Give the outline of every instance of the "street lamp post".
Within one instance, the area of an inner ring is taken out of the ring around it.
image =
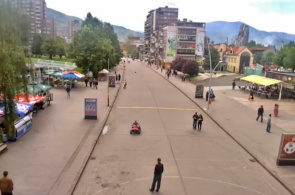
[[[108,85],[107,87],[108,91],[107,90],[108,97],[107,102],[107,106],[109,106],[109,56],[108,58],[108,72],[107,76],[108,74],[107,78],[108,82],[107,81]]]
[[[209,44],[209,40],[207,41],[208,49],[209,57],[210,69],[210,73],[209,86],[208,99],[207,110],[209,110],[210,96],[211,96],[210,92],[211,94],[211,90],[212,76],[212,69],[211,54]]]

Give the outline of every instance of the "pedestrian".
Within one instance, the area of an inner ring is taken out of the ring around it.
[[[88,78],[85,78],[85,84],[87,88],[88,82]]]
[[[70,93],[71,89],[69,83],[66,88],[67,96],[69,99],[70,97]]]
[[[254,96],[253,89],[250,90],[249,100],[254,100]]]
[[[234,90],[236,85],[235,80],[234,80],[232,84],[232,90]]]
[[[263,121],[263,117],[264,109],[262,105],[261,106],[258,110],[258,115],[256,119],[257,122],[259,118],[260,116],[261,118],[261,124]]]
[[[118,78],[119,82],[121,79],[121,74],[119,73]]]
[[[93,82],[96,89],[97,91],[98,82],[97,78],[96,80],[95,78]]]
[[[115,75],[115,79],[117,82],[118,78],[118,75],[116,73]]]
[[[208,101],[209,95],[209,91],[207,91],[206,94],[206,101]]]
[[[268,118],[266,131],[269,133],[272,133],[270,132],[271,126],[271,114],[269,114],[269,118]]]
[[[193,116],[193,129],[197,130],[196,129],[198,123],[198,119],[199,117],[196,111],[195,114]]]
[[[13,188],[13,183],[12,178],[11,180],[8,176],[8,171],[4,171],[3,174],[3,176],[0,180],[0,187],[1,195],[14,195],[12,194]]]
[[[157,182],[156,192],[159,192],[161,183],[161,180],[162,174],[164,170],[164,166],[161,162],[161,159],[159,158],[158,157],[157,162],[158,162],[156,166],[155,164],[154,175],[154,176],[151,188],[150,189],[151,193],[152,192],[155,190],[155,186]]]
[[[92,77],[89,81],[90,88],[92,88],[92,86],[93,82]]]
[[[124,89],[126,89],[127,85],[127,81],[125,79],[124,84]]]
[[[202,115],[200,114],[198,118],[198,130],[201,130],[203,119]]]

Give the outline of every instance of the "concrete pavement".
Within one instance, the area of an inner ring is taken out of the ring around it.
[[[56,195],[61,195],[70,194],[73,189],[96,142],[111,108],[107,106],[107,82],[99,82],[97,90],[95,89],[86,88],[84,83],[79,82],[78,87],[71,90],[71,98],[67,98],[66,93],[64,89],[53,89],[54,99],[50,106],[41,111],[33,118],[33,128],[16,142],[8,143],[8,150],[0,156],[0,173],[7,170],[15,185],[13,194],[18,195],[45,195],[49,194]],[[98,120],[84,120],[84,98],[97,98],[98,102]],[[119,87],[114,88],[110,88],[110,103],[112,106]],[[118,67],[116,71],[122,74],[122,69]]]
[[[271,174],[291,191],[295,194],[295,166],[277,167],[276,162],[282,133],[294,133],[295,122],[294,117],[295,117],[294,100],[275,100],[263,99],[256,97],[254,101],[248,101],[248,94],[238,89],[234,90],[231,89],[231,83],[227,84],[224,86],[212,86],[217,99],[210,106],[210,110],[205,111],[207,108],[207,102],[203,99],[195,99],[195,85],[188,82],[182,82],[180,78],[176,78],[172,76],[168,80],[189,97],[198,105],[231,136],[268,170]],[[262,104],[264,107],[264,121],[266,121],[268,114],[273,114],[274,104],[279,104],[279,117],[272,117],[272,123],[271,134],[266,133],[266,123],[261,123],[256,121],[257,114],[257,110]],[[164,71],[162,72],[154,66],[150,67],[159,74],[165,77]],[[209,89],[205,86],[204,93]],[[237,81],[237,86],[240,84]]]
[[[165,167],[162,182],[162,186],[158,194],[181,195],[212,194],[291,194],[278,182],[235,142],[212,120],[182,93],[167,81],[147,67],[136,61],[132,61],[127,65],[126,74],[128,85],[126,90],[121,90],[114,107],[107,122],[104,133],[94,150],[74,193],[80,195],[120,194],[125,195],[151,194],[148,190],[152,182],[153,170],[157,158],[161,157]],[[201,132],[192,129],[192,116],[196,111],[204,116],[204,124]],[[129,135],[130,126],[135,119],[140,123],[143,130],[141,136]]]

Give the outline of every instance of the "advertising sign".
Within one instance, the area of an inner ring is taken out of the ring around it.
[[[204,86],[205,85],[197,85],[196,88],[195,94],[195,98],[203,98]]]
[[[176,32],[168,32],[168,37],[167,52],[167,56],[170,57],[174,57],[176,54]]]
[[[205,35],[205,31],[203,30],[198,29],[197,31],[196,42],[196,49],[195,51],[196,59],[199,58],[203,58],[204,52],[204,45]]]
[[[97,119],[97,99],[91,98],[85,98],[85,102],[84,106],[85,112],[85,119]]]
[[[281,140],[278,157],[277,161],[277,165],[295,165],[295,134],[285,133],[283,134],[282,135]]]
[[[109,76],[109,87],[115,87],[115,76]]]

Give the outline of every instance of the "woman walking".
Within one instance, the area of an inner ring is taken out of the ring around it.
[[[201,130],[203,119],[202,115],[200,113],[198,120],[198,130]]]

